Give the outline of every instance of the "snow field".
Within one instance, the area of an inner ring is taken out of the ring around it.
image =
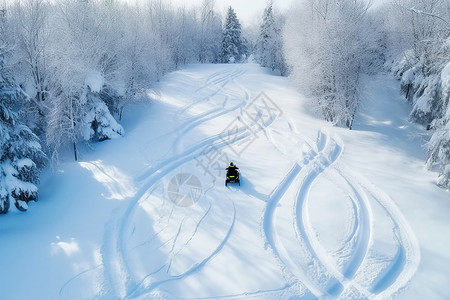
[[[449,225],[443,214],[432,220],[432,215],[420,214],[423,194],[436,199],[432,207],[445,209],[448,196],[431,182],[434,175],[418,169],[421,153],[415,140],[408,139],[408,135],[417,131],[402,119],[402,104],[395,104],[388,114],[382,107],[383,101],[393,101],[394,89],[384,89],[388,80],[376,77],[368,87],[368,100],[351,131],[335,128],[315,117],[304,98],[292,89],[285,78],[275,76],[255,64],[233,65],[194,65],[168,75],[152,93],[153,102],[127,111],[123,125],[128,134],[124,138],[95,145],[95,152],[85,152],[81,162],[63,164],[58,173],[46,175],[40,187],[42,200],[24,217],[14,214],[5,217],[8,226],[1,233],[8,246],[0,248],[8,253],[22,253],[24,259],[7,262],[3,268],[11,273],[3,292],[12,298],[79,299],[103,298],[144,299],[163,298],[202,299],[290,299],[422,299],[425,295],[439,300],[450,291],[442,279],[448,277],[448,262],[437,266],[431,260],[435,255],[444,258],[449,241],[439,229]],[[45,259],[45,264],[27,255],[17,247],[19,235],[8,233],[19,224],[32,228],[33,238],[25,238],[29,233],[23,234],[26,247]],[[225,168],[231,160],[241,169],[241,185],[224,186]],[[36,278],[28,290],[19,290],[12,279],[20,275],[16,265]],[[437,245],[436,236],[441,238],[441,244],[430,253],[426,243]],[[436,229],[429,238],[422,226]],[[427,180],[407,182],[418,176]],[[435,281],[425,279],[431,274]]]

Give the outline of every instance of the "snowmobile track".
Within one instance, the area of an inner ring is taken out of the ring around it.
[[[222,92],[230,82],[246,73],[245,69],[239,68],[230,71],[224,72],[220,72],[214,73],[211,77],[207,79],[203,86],[199,88],[195,91],[197,93],[207,88],[212,88],[213,90],[211,93],[209,90],[207,96],[201,97],[197,100],[186,106],[177,114],[182,115],[186,113],[190,109],[196,105],[202,102],[209,101],[209,100]]]
[[[361,176],[353,174],[340,159],[344,151],[343,142],[324,131],[319,131],[315,142],[300,134],[292,122],[287,122],[289,129],[295,143],[303,142],[303,149],[307,149],[307,155],[295,162],[281,181],[266,198],[266,206],[261,219],[261,232],[266,250],[280,263],[287,285],[279,290],[253,292],[244,295],[256,297],[271,295],[280,296],[283,292],[306,299],[313,298],[337,299],[345,296],[349,290],[357,291],[362,298],[390,298],[402,289],[414,275],[420,262],[420,250],[413,232],[391,198]],[[209,216],[214,207],[211,202],[203,215],[195,220],[196,224],[191,232],[184,234],[185,219],[168,229],[170,238],[161,239],[159,247],[168,247],[168,260],[160,267],[144,276],[135,272],[129,262],[129,256],[134,250],[150,242],[164,232],[164,228],[129,250],[127,243],[134,231],[131,224],[140,202],[145,201],[154,191],[155,185],[172,172],[199,156],[206,147],[211,146],[218,150],[229,146],[220,133],[208,137],[181,151],[177,151],[171,156],[144,170],[137,178],[141,184],[135,197],[120,210],[114,213],[106,228],[103,245],[101,249],[105,282],[105,295],[124,298],[135,298],[151,294],[155,291],[166,293],[157,288],[167,283],[183,279],[201,271],[205,265],[220,253],[227,243],[236,223],[236,207],[231,200],[233,213],[225,234],[213,249],[180,274],[171,274],[173,259],[184,247],[188,247],[201,226]],[[341,248],[351,251],[339,267],[336,261],[336,253],[330,253],[322,243],[310,215],[311,191],[320,178],[328,178],[338,183],[350,200],[354,223]],[[207,122],[240,109],[243,118],[244,108],[251,98],[251,92],[234,80],[245,73],[245,69],[235,68],[224,72],[216,72],[206,79],[204,85],[197,89],[196,93],[208,93],[180,110],[179,115],[183,114],[196,105],[220,96],[225,97],[222,105],[190,118],[171,132],[177,134],[172,146],[177,149],[188,132]],[[378,272],[375,279],[369,284],[360,281],[359,274],[369,267],[367,262],[374,240],[372,205],[380,205],[394,225],[393,234],[397,250],[387,266]],[[232,142],[236,143],[262,131],[266,139],[277,147],[269,127],[275,121],[276,116],[264,121],[261,112],[253,124],[240,126],[235,132],[236,136]],[[227,93],[226,88],[231,82],[244,94]],[[285,211],[290,212],[292,218],[285,221]],[[241,294],[215,298],[239,298]],[[238,103],[231,107],[227,107],[230,100]],[[172,208],[167,223],[171,223]],[[181,248],[175,248],[181,243]]]
[[[103,252],[104,259],[112,263],[105,263],[105,276],[114,288],[113,293],[121,297],[134,294],[144,286],[148,285],[144,280],[138,283],[136,277],[127,262],[126,238],[126,233],[132,216],[140,199],[146,199],[153,185],[170,172],[195,158],[207,145],[212,145],[218,149],[228,146],[228,142],[222,140],[222,134],[217,134],[201,141],[186,150],[167,159],[157,165],[141,174],[138,178],[142,183],[138,193],[124,211],[122,217],[117,218],[117,221],[111,221],[114,225],[114,229],[106,230],[104,239],[107,243],[102,247],[109,250]],[[211,120],[245,105],[249,101],[250,93],[244,89],[245,97],[241,102],[230,109],[222,108],[222,111],[211,111],[201,116],[189,121],[191,125],[189,126],[188,130],[208,120]],[[219,79],[209,80],[205,85],[221,83],[218,90],[203,100],[208,99],[218,94],[228,83],[233,81],[237,77],[245,73],[245,70],[237,70]],[[236,132],[237,136],[234,140],[234,144],[252,135],[261,130],[261,126],[257,124],[251,124],[249,125],[240,127]],[[144,289],[148,292],[166,281],[162,281],[157,283],[153,283]],[[209,258],[200,263],[196,269],[197,270],[216,254],[213,253]],[[170,281],[175,280],[189,275],[194,272],[187,272],[181,276],[168,280]],[[269,126],[275,119],[271,118],[263,123],[265,127]],[[229,236],[228,235],[225,241],[215,252],[221,251]],[[117,237],[113,237],[115,231],[119,233]],[[198,101],[189,106],[193,107]],[[185,107],[184,112],[190,107]]]
[[[190,275],[194,274],[198,272],[212,259],[221,251],[226,244],[231,235],[236,222],[236,208],[233,203],[233,217],[232,222],[229,227],[225,237],[223,238],[221,242],[213,252],[209,256],[197,263],[193,265],[190,269],[183,273],[175,276],[169,276],[165,279],[157,281],[150,281],[151,274],[145,277],[131,293],[125,299],[131,299],[139,297],[143,295],[151,293],[154,289],[163,284],[169,282],[173,281],[180,280]]]
[[[338,161],[343,152],[342,142],[332,138],[324,131],[319,131],[315,147],[319,151],[312,156],[300,167],[297,163],[288,173],[277,188],[271,193],[263,218],[263,229],[266,241],[275,256],[283,263],[287,270],[311,292],[317,298],[330,298],[337,299],[348,289],[356,290],[365,298],[390,297],[399,291],[413,276],[420,260],[420,254],[418,244],[412,231],[404,218],[398,210],[392,200],[380,190],[361,177],[357,177]],[[309,195],[314,183],[321,176],[330,177],[344,186],[352,202],[355,223],[351,232],[345,242],[352,244],[352,251],[345,264],[339,269],[328,251],[323,247],[311,222],[308,211]],[[370,199],[381,205],[395,225],[393,229],[398,245],[397,253],[392,259],[390,265],[381,272],[370,286],[364,285],[357,281],[357,275],[365,263],[370,248],[372,244],[372,204]],[[306,259],[311,262],[304,264],[299,264],[296,257],[287,252],[286,248],[283,244],[287,241],[285,237],[281,239],[277,229],[276,211],[280,206],[293,205],[293,219],[300,252],[305,251]],[[315,271],[328,274],[327,286],[319,285],[313,280]],[[294,202],[286,198],[284,193],[299,181],[298,193]],[[311,297],[305,294],[301,297]]]

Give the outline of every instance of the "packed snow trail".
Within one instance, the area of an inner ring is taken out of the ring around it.
[[[135,111],[129,110],[128,135],[123,139],[95,145],[95,153],[86,153],[82,161],[59,173],[84,185],[84,190],[64,183],[54,184],[57,174],[43,182],[41,190],[51,186],[58,197],[67,197],[72,217],[85,216],[87,206],[90,224],[77,224],[72,221],[53,220],[43,232],[47,235],[56,235],[56,241],[52,241],[49,261],[66,267],[45,292],[45,299],[151,299],[155,298],[198,299],[419,299],[429,291],[419,292],[430,269],[421,265],[423,253],[416,234],[418,221],[411,224],[411,210],[406,206],[398,207],[397,202],[403,203],[399,190],[392,185],[388,174],[400,166],[410,165],[414,155],[400,154],[387,165],[371,159],[388,159],[356,150],[364,140],[365,147],[376,147],[379,153],[388,153],[392,146],[378,136],[396,131],[380,131],[376,121],[362,113],[352,131],[335,128],[315,117],[302,97],[290,87],[285,78],[278,77],[253,64],[233,65],[195,65],[167,75],[152,94],[157,96],[148,106],[141,104]],[[241,169],[241,186],[231,184],[225,188],[225,169],[231,160]],[[407,192],[411,203],[419,205],[420,183]],[[25,290],[19,298],[12,290],[4,289],[8,298],[27,299]],[[408,143],[398,128],[396,143]],[[444,283],[433,296],[446,292],[448,288]],[[443,200],[445,195],[439,190],[433,196]],[[44,192],[43,203],[52,197]],[[29,273],[37,276],[42,270]],[[447,273],[442,269],[437,276]],[[421,177],[432,176],[424,172]],[[61,208],[60,213],[70,213]]]
[[[212,213],[221,214],[216,201],[224,201],[210,196],[214,190],[223,189],[222,182],[213,177],[210,189],[201,196],[207,200],[208,208],[201,210],[197,218],[191,211],[188,219],[181,212],[179,216],[174,212],[177,208],[166,209],[164,190],[158,191],[154,188],[162,181],[167,181],[177,170],[185,172],[187,164],[195,176],[200,176],[195,163],[198,157],[210,155],[204,148],[211,148],[215,151],[225,151],[254,135],[273,146],[277,144],[268,133],[276,123],[290,123],[281,116],[282,112],[271,99],[265,99],[264,106],[259,107],[251,120],[246,112],[258,98],[251,99],[250,93],[234,80],[239,76],[246,76],[239,66],[229,71],[207,77],[205,84],[194,92],[209,90],[209,94],[203,95],[181,109],[179,116],[202,105],[213,103],[219,105],[190,118],[179,127],[173,146],[174,154],[155,166],[142,172],[139,178],[142,183],[140,189],[121,217],[113,217],[117,220],[119,229],[106,232],[105,241],[115,243],[115,252],[104,255],[113,257],[114,265],[105,268],[107,278],[114,278],[111,286],[123,288],[111,292],[120,297],[134,298],[169,293],[177,297],[183,296],[163,287],[170,283],[186,281],[202,272],[208,272],[209,263],[217,257],[228,245],[236,223],[236,202],[246,198],[242,195],[237,199],[230,199],[234,213],[227,225],[219,223],[218,228],[223,228],[222,237],[208,244],[216,244],[207,251],[203,251],[205,241],[191,244],[194,239],[209,241],[208,233],[200,230],[206,220],[214,217]],[[353,210],[356,232],[348,241],[355,244],[346,264],[340,272],[335,260],[321,244],[311,223],[308,208],[309,192],[315,180],[339,159],[343,147],[324,132],[319,131],[316,146],[318,153],[311,149],[309,158],[297,158],[302,164],[297,163],[272,192],[266,196],[267,205],[262,226],[266,236],[266,243],[270,245],[272,252],[285,268],[283,273],[291,273],[287,282],[279,287],[281,293],[290,293],[297,297],[338,298],[343,294],[371,298],[387,290],[388,296],[393,295],[409,281],[414,271],[395,288],[405,263],[400,261],[398,253],[405,253],[400,250],[393,256],[393,263],[388,271],[382,270],[386,274],[375,277],[376,282],[366,286],[354,278],[366,257],[371,239],[370,203],[356,191],[355,184],[346,179],[358,199],[353,204],[357,209]],[[236,119],[243,124],[230,133],[225,125],[222,131],[200,140],[185,148],[180,146],[184,140],[189,140],[188,132],[193,132],[203,124],[217,120],[237,110]],[[134,244],[135,221],[141,210],[145,210],[152,219],[168,213],[168,218],[152,225],[157,234],[139,241],[139,246],[129,249],[128,244]],[[294,228],[293,235],[296,245],[283,241],[282,230],[276,230],[275,211],[282,205],[292,206]],[[157,265],[148,264],[150,273],[143,270],[136,271],[136,261],[142,261],[146,257],[136,253],[151,253],[151,249],[160,250],[167,261],[156,260]],[[251,292],[255,295],[267,293],[262,287],[256,290],[244,290],[235,293],[218,295],[203,295],[207,297],[226,297]],[[288,189],[296,187],[296,197],[285,196]],[[416,269],[420,256],[412,258]],[[414,236],[410,234],[411,244],[416,245]],[[292,280],[301,288],[293,289]],[[408,249],[400,242],[398,249]],[[228,138],[230,134],[235,135],[230,143]],[[220,161],[224,167],[229,159]],[[419,255],[418,250],[414,248],[413,254]],[[384,204],[382,208],[386,210],[390,205]],[[160,205],[155,207],[156,198]],[[145,204],[153,207],[144,209]],[[404,229],[397,225],[397,231]],[[304,148],[311,145],[305,142]],[[221,104],[219,99],[226,99]],[[245,185],[241,192],[246,192]],[[264,132],[263,137],[257,134]],[[176,268],[178,262],[180,269]]]

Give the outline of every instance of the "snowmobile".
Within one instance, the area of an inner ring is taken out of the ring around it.
[[[228,184],[229,183],[238,183],[240,187],[240,177],[239,170],[237,169],[233,171],[232,172],[228,171],[226,176],[225,185],[226,187]]]

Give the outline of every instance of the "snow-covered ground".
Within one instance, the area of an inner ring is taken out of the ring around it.
[[[39,203],[31,204],[28,213],[12,212],[0,218],[0,290],[2,299],[112,299],[195,298],[312,299],[316,298],[353,299],[448,299],[450,295],[450,194],[435,186],[436,174],[425,170],[421,136],[426,132],[407,121],[408,107],[398,94],[398,83],[383,76],[368,78],[366,99],[351,131],[333,127],[316,117],[305,99],[290,86],[287,79],[276,76],[254,64],[193,65],[167,75],[150,97],[155,100],[130,107],[125,113],[123,125],[127,133],[124,138],[95,144],[93,150],[85,150],[79,162],[66,162],[53,171],[46,171],[41,179]],[[241,184],[224,185],[225,169],[231,160],[241,169]]]

